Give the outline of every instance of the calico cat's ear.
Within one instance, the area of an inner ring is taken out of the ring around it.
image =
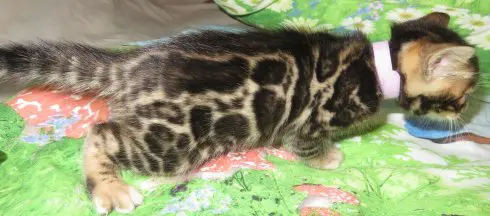
[[[475,56],[476,51],[473,47],[467,46],[455,46],[451,47],[447,47],[437,51],[428,58],[427,67],[425,71],[426,78],[428,81],[440,78],[465,79],[471,78],[473,74],[467,71],[472,71],[467,68],[469,59]]]
[[[419,17],[419,21],[432,24],[447,28],[449,23],[450,17],[448,14],[440,12],[433,12],[431,13],[426,15],[420,18]]]

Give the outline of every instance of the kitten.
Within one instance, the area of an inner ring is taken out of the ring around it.
[[[144,200],[139,192],[122,181],[118,170],[128,168],[144,174],[174,176],[184,175],[210,159],[231,151],[239,151],[280,142],[287,146],[310,166],[322,169],[335,169],[340,165],[344,155],[331,143],[330,139],[362,123],[378,111],[383,94],[375,66],[372,46],[366,37],[360,33],[338,36],[323,32],[312,32],[284,29],[275,31],[253,30],[237,33],[209,30],[178,35],[165,42],[127,52],[118,53],[80,44],[47,42],[27,44],[17,43],[0,48],[0,81],[13,80],[29,83],[47,85],[78,93],[93,92],[108,99],[112,114],[111,121],[93,126],[88,133],[84,146],[84,173],[87,185],[98,212],[107,213],[113,209],[120,212],[130,212]],[[466,95],[472,93],[478,78],[478,64],[474,48],[447,27],[449,16],[441,13],[432,13],[419,19],[393,25],[389,44],[394,68],[402,78],[398,103],[414,114],[448,119],[457,117],[467,105]]]

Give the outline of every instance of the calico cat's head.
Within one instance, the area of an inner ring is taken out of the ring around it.
[[[416,115],[421,115],[440,120],[450,120],[458,118],[468,105],[468,100],[467,96],[475,90],[479,75],[478,59],[475,54],[475,49],[456,33],[448,28],[449,18],[447,14],[434,12],[419,19],[392,25],[392,37],[390,41],[390,48],[392,56],[393,67],[401,74],[401,89],[398,101],[401,106]]]

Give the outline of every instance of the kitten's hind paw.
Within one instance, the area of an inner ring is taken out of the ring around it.
[[[92,198],[96,208],[98,214],[107,214],[113,209],[120,213],[130,213],[134,210],[136,206],[143,204],[143,196],[134,188],[120,181],[114,181],[112,182],[102,182],[96,186],[92,192]]]
[[[335,147],[336,148],[332,148],[325,154],[323,156],[308,160],[308,161],[305,162],[310,166],[314,168],[323,169],[330,169],[330,170],[338,168],[341,164],[343,160],[343,154],[341,150]]]

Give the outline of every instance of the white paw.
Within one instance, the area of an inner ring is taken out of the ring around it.
[[[308,165],[315,168],[324,169],[330,169],[330,170],[338,168],[341,164],[343,160],[343,154],[339,149],[335,147],[336,148],[329,149],[329,151],[322,157],[317,158],[307,161]]]
[[[340,166],[343,161],[343,154],[341,150],[337,148],[333,148],[326,154],[328,155],[324,165],[323,168],[326,169],[336,169]]]
[[[99,214],[107,214],[113,209],[120,213],[131,213],[135,208],[137,206],[142,204],[144,199],[142,195],[134,188],[122,182],[118,181],[115,181],[110,183],[101,183],[96,186],[92,192],[92,196],[96,209]]]

